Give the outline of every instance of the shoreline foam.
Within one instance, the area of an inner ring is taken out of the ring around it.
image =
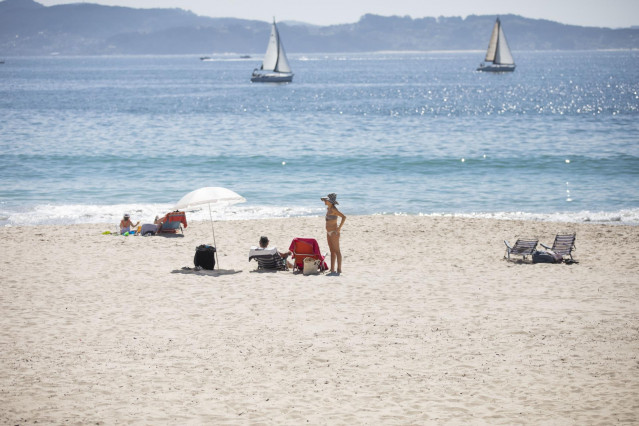
[[[149,203],[145,204],[91,205],[72,204],[68,205],[40,205],[25,211],[14,211],[0,210],[0,226],[76,225],[81,224],[104,224],[115,229],[124,212],[129,212],[135,220],[139,220],[143,223],[151,223],[156,214],[173,210],[174,206],[170,204],[160,204]],[[432,212],[428,213],[392,212],[375,212],[370,215],[445,217],[451,217],[508,220],[517,220],[570,223],[589,223],[639,225],[639,207],[612,211],[570,211],[543,213],[537,213],[517,211],[505,212]],[[261,206],[242,204],[230,207],[223,211],[213,211],[213,220],[243,220],[282,219],[294,217],[312,217],[324,215],[324,207]],[[187,211],[189,220],[210,220],[207,208]]]

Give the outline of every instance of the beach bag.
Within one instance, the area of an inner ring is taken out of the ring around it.
[[[215,266],[215,256],[216,248],[212,246],[208,245],[201,245],[196,248],[194,259],[194,266],[209,270],[213,270]]]
[[[532,263],[559,263],[563,260],[562,256],[558,254],[551,251],[535,251],[532,256]]]
[[[143,224],[141,227],[140,234],[144,236],[146,236],[155,235],[157,231],[157,225],[153,224]]]
[[[306,257],[305,259],[304,257],[303,275],[315,275],[319,274],[319,266],[321,261],[317,259],[315,259],[311,257]]]

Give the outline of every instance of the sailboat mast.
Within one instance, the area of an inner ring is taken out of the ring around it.
[[[497,36],[495,48],[495,54],[493,59],[493,63],[498,64],[500,61],[500,45],[501,39],[500,41],[501,29],[501,23],[499,18],[497,18],[496,25],[497,32]]]
[[[279,63],[281,55],[281,46],[279,33],[278,29],[276,25],[275,18],[273,18],[273,24],[275,32],[275,36],[277,49],[277,55],[275,63],[274,71],[279,72]]]

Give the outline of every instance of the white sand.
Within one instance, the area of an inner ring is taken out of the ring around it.
[[[239,424],[422,424],[426,423],[481,424],[610,424],[639,423],[639,227],[418,217],[350,216],[343,229],[344,273],[338,277],[254,272],[257,263],[248,261],[248,250],[264,233],[281,249],[287,249],[293,237],[316,237],[323,251],[327,250],[322,218],[218,222],[215,229],[223,274],[208,275],[173,273],[191,265],[196,245],[212,242],[209,222],[190,223],[183,238],[103,236],[101,225],[0,228],[0,350],[0,424]],[[503,261],[504,239],[532,236],[551,244],[555,233],[566,230],[577,232],[576,265],[529,264]]]

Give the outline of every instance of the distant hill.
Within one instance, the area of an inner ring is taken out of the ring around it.
[[[264,53],[270,29],[269,22],[255,21],[230,18],[208,18],[180,9],[140,9],[105,6],[87,3],[67,4],[47,7],[32,0],[5,0],[0,3],[0,56],[61,54],[66,55],[145,54]],[[482,50],[486,48],[495,16],[444,17],[415,19],[395,16],[388,17],[366,14],[357,23],[327,26],[317,26],[294,22],[278,24],[287,52],[315,53],[380,51],[385,50]],[[512,50],[578,50],[639,48],[639,28],[616,29],[572,26],[550,21],[530,19],[515,15],[502,15],[501,19]]]

